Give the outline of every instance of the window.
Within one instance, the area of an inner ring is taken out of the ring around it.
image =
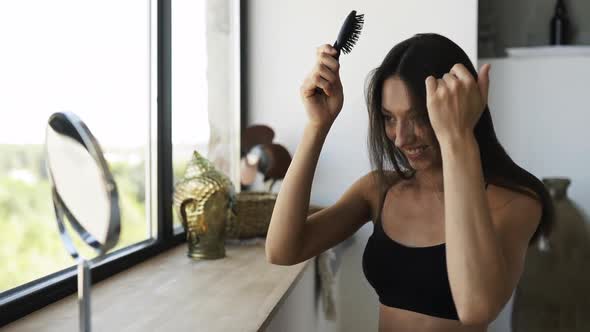
[[[192,153],[195,149],[204,156],[207,156],[210,133],[207,108],[208,104],[207,65],[206,28],[206,1],[178,0],[172,0],[172,86],[172,98],[174,102],[174,109],[172,113],[172,123],[173,165],[174,183],[178,182],[182,177]],[[174,224],[177,229],[182,223],[174,211]]]
[[[211,157],[217,165],[222,158],[233,182],[239,179],[238,147],[240,90],[239,81],[239,50],[240,12],[239,1],[152,0],[83,2],[73,0],[24,0],[0,3],[0,42],[4,45],[0,57],[0,111],[3,115],[0,124],[0,327],[76,291],[76,263],[67,253],[58,235],[44,162],[43,148],[46,122],[53,111],[73,111],[86,123],[98,140],[117,183],[120,195],[122,233],[117,247],[92,267],[92,281],[97,282],[183,241],[184,235],[172,210],[172,188],[183,173],[193,150],[210,158],[210,151],[237,152],[235,156],[219,158],[220,154]],[[232,28],[225,32],[226,40],[220,40],[206,25],[220,24],[206,15],[207,11],[219,13],[221,2]],[[228,67],[225,94],[225,106],[219,107],[221,93],[213,93],[220,85],[213,85],[206,71],[223,66]],[[218,48],[220,43],[227,54],[210,61],[210,48]],[[208,110],[211,104],[230,118],[210,118]],[[222,137],[221,143],[212,144],[210,137]]]
[[[5,121],[0,121],[0,221],[2,230],[0,234],[0,291],[4,291],[74,265],[74,261],[64,249],[56,229],[55,218],[43,153],[46,123],[51,114],[58,111],[72,111],[82,118],[99,141],[115,178],[120,196],[122,231],[117,249],[151,238],[145,202],[147,148],[149,143],[150,86],[149,82],[150,58],[149,2],[139,1],[82,2],[70,0],[55,1],[24,1],[10,2],[9,8],[1,11],[0,27],[3,45],[11,45],[12,52],[2,52],[0,66],[3,78],[0,82],[0,103]]]
[[[240,106],[241,98],[239,81],[240,41],[239,35],[240,25],[239,1],[223,0],[196,1],[190,0],[172,0],[172,94],[173,106],[172,119],[173,169],[175,182],[181,179],[193,151],[197,151],[203,156],[208,158],[218,169],[228,175],[234,184],[239,184],[239,158]],[[175,214],[174,221],[178,230],[179,218]]]

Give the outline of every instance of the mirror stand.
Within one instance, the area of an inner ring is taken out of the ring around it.
[[[54,204],[56,215],[56,217],[63,242],[71,256],[77,261],[77,287],[79,314],[79,331],[84,332],[91,332],[91,277],[90,266],[91,262],[78,253],[73,244],[72,240],[66,232],[64,220],[63,219],[66,214],[58,197],[54,190]]]
[[[90,309],[91,305],[91,283],[90,262],[84,258],[80,257],[78,261],[78,274],[77,278],[78,284],[78,293],[79,315],[79,325],[80,331],[89,332],[91,331],[91,313]]]

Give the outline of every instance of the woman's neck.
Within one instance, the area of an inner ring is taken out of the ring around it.
[[[438,192],[444,192],[444,186],[443,173],[442,168],[436,168],[438,169],[420,170],[416,171],[414,178],[410,180],[413,186],[421,192],[425,191]]]

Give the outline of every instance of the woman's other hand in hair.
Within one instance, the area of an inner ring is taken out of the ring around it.
[[[476,124],[484,110],[488,100],[489,78],[490,64],[485,64],[481,67],[477,81],[464,65],[456,63],[450,71],[438,79],[432,76],[427,77],[425,81],[427,100],[427,108],[431,124],[438,140],[443,144],[449,140],[462,139],[467,135],[472,135]]]

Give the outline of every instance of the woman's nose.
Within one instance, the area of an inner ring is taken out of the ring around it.
[[[396,146],[399,148],[411,143],[414,138],[414,129],[412,124],[405,121],[399,121],[396,127]]]

